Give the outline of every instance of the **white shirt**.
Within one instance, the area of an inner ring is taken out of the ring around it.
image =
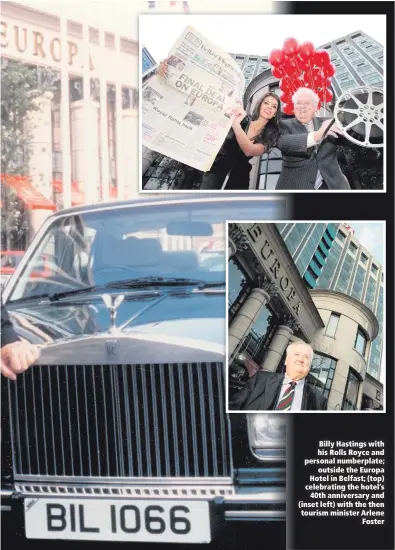
[[[302,408],[303,393],[305,381],[305,378],[297,381],[294,389],[294,396],[291,407],[291,410],[301,410]],[[285,374],[277,404],[281,400],[292,379],[286,374]]]

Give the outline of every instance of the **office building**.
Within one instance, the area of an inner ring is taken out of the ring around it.
[[[373,378],[380,379],[381,360],[383,340],[384,274],[383,267],[372,255],[355,237],[354,232],[350,226],[345,224],[324,223],[320,224],[298,223],[288,223],[286,224],[276,224],[292,257],[299,272],[303,277],[308,287],[312,289],[326,289],[344,293],[367,306],[377,317],[379,324],[379,332],[372,345],[368,359],[368,367],[367,371]]]
[[[380,376],[382,347],[383,301],[382,268],[348,230],[344,224],[336,223],[309,224],[292,222],[284,224],[229,224],[228,319],[229,324],[228,351],[231,379],[237,389],[237,380],[243,365],[251,372],[258,369],[283,372],[285,348],[296,337],[311,343],[315,352],[311,373],[315,385],[329,400],[329,410],[345,409],[381,408],[383,403]],[[349,278],[347,279],[350,246],[357,246]],[[360,265],[365,266],[362,254],[367,258],[362,290],[355,293],[360,284]],[[380,287],[373,289],[371,280],[374,275]],[[328,270],[334,275],[327,284]]]

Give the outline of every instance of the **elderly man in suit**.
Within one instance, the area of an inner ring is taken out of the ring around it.
[[[19,338],[13,327],[6,308],[1,303],[1,346],[0,355],[1,373],[6,377],[16,381],[16,375],[26,371],[30,366],[36,362],[40,355],[40,350],[37,346]]]
[[[336,154],[338,144],[350,143],[344,137],[337,139],[343,135],[341,129],[333,124],[327,134],[324,134],[331,122],[331,119],[322,119],[315,116],[318,109],[319,97],[313,90],[306,88],[299,88],[294,94],[292,98],[294,106],[295,118],[282,121],[281,133],[277,142],[277,147],[281,150],[283,157],[283,165],[281,173],[275,190],[350,190],[349,182],[341,171]]]
[[[312,347],[302,341],[296,341],[287,347],[285,363],[286,369],[285,374],[262,371],[258,371],[255,375],[251,377],[242,390],[235,395],[229,402],[229,410],[248,410],[252,411],[269,410],[287,411],[310,410],[327,410],[327,399],[308,382],[306,378],[310,370],[314,352]]]

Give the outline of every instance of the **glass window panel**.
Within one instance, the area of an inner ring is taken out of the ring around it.
[[[351,255],[352,254],[347,253],[342,266],[336,285],[335,290],[341,292],[346,293],[348,286],[350,280],[351,274],[355,260]]]
[[[316,388],[318,390],[324,393],[325,389],[329,392],[332,382],[329,378],[329,373],[335,369],[336,365],[336,360],[331,357],[323,355],[317,352],[314,352],[313,362],[309,374],[309,382],[313,384]]]
[[[304,245],[297,258],[295,263],[300,273],[304,273],[312,260],[312,259],[319,244],[324,231],[325,231],[325,224],[309,224],[312,230],[308,236]],[[315,277],[319,277],[320,269],[316,263],[312,270],[314,274],[315,272]]]
[[[337,266],[342,252],[342,248],[337,242],[333,242],[330,252],[328,256],[325,264],[317,281],[317,287],[320,288],[329,289]]]
[[[351,295],[354,299],[360,300],[362,295],[363,287],[366,275],[366,270],[360,265],[359,264],[356,274],[352,288]]]
[[[329,336],[334,337],[336,333],[337,328],[340,317],[340,315],[333,313],[332,312],[326,329],[326,334]]]
[[[300,245],[303,239],[306,235],[309,228],[311,224],[305,223],[296,223],[290,231],[286,237],[284,242],[293,257],[297,249]]]
[[[366,347],[367,340],[364,334],[361,330],[362,329],[358,329],[354,348],[363,356],[364,356]]]
[[[356,375],[353,374],[351,370],[349,372],[345,394],[345,401],[347,404],[349,409],[355,409],[357,404],[358,395],[359,389],[359,380]]]

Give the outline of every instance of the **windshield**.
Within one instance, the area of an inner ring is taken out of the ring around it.
[[[284,219],[285,200],[256,199],[250,200],[183,202],[172,204],[153,204],[143,207],[128,206],[67,216],[55,219],[38,244],[11,291],[8,301],[104,285],[115,281],[130,280],[148,277],[183,278],[194,279],[211,283],[225,281],[226,254],[225,250],[226,234],[226,220]],[[46,258],[46,270],[42,270],[43,258]],[[43,273],[37,278],[38,268]]]

